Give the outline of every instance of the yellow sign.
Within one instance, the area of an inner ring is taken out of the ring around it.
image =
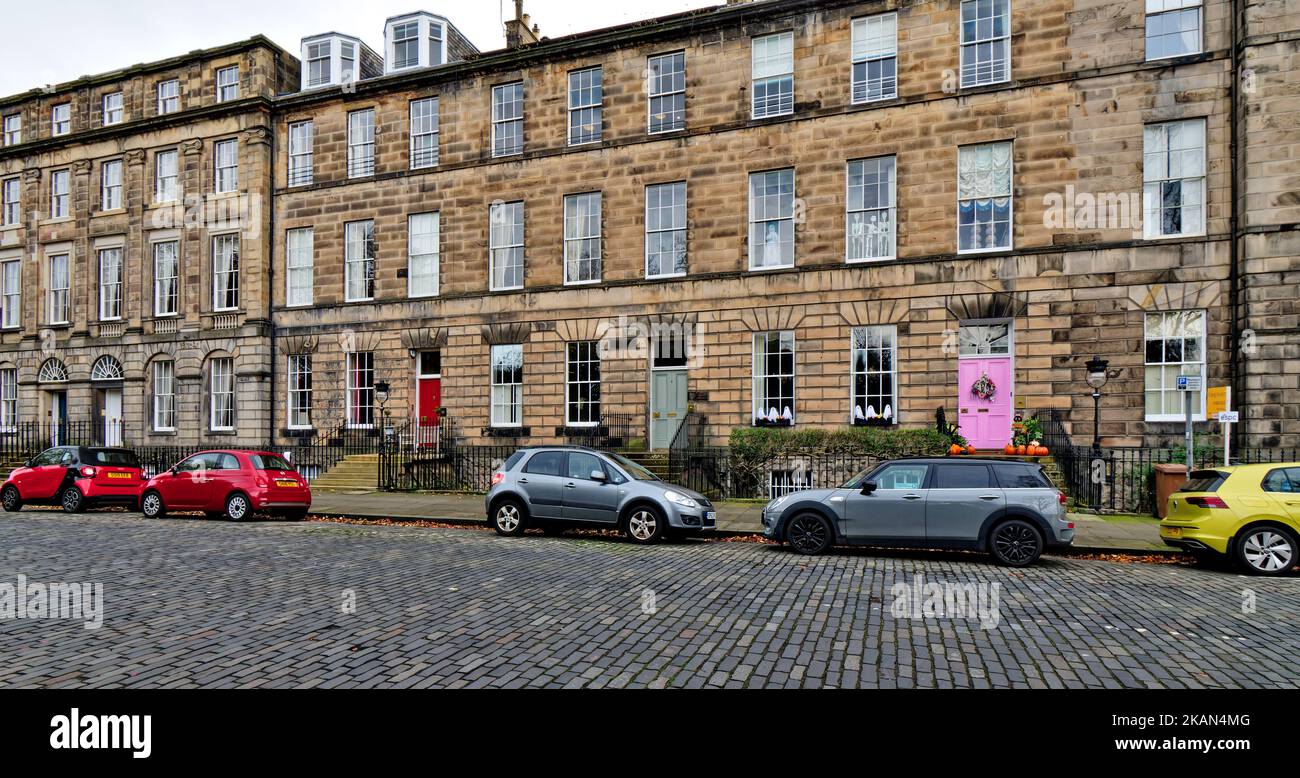
[[[1230,405],[1230,391],[1229,387],[1223,386],[1208,388],[1206,396],[1207,414],[1207,418],[1214,418],[1216,414],[1231,410]]]

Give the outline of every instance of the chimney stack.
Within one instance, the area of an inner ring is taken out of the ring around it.
[[[515,18],[505,22],[506,43],[508,49],[517,49],[527,45],[538,43],[540,39],[540,28],[536,25],[529,26],[530,17],[523,12],[523,0],[515,0]]]

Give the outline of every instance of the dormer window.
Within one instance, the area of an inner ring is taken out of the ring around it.
[[[377,55],[354,38],[334,32],[303,39],[301,47],[302,70],[301,87],[304,90],[333,85],[344,85],[381,74],[381,64]]]
[[[391,73],[409,69],[438,66],[449,61],[446,46],[448,29],[447,20],[422,12],[390,18],[386,26],[386,72]]]

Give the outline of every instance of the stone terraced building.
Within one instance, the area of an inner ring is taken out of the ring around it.
[[[980,447],[1001,448],[1015,418],[1059,409],[1081,442],[1091,438],[1093,409],[1083,365],[1094,356],[1110,361],[1100,429],[1107,445],[1156,445],[1182,436],[1181,373],[1232,389],[1247,444],[1300,446],[1300,259],[1300,8],[1283,0],[941,0],[920,2],[746,1],[562,38],[544,39],[517,7],[504,50],[478,51],[447,18],[419,11],[385,21],[382,52],[343,32],[311,35],[296,59],[262,38],[0,100],[5,220],[0,232],[4,330],[0,330],[0,427],[84,418],[132,441],[290,440],[407,424],[432,436],[446,423],[464,442],[547,442],[610,429],[664,448],[689,416],[692,443],[721,443],[736,426],[932,425],[939,407]],[[157,192],[202,196],[200,212],[233,200],[240,222],[190,219]],[[171,79],[181,85],[175,114],[157,115]]]

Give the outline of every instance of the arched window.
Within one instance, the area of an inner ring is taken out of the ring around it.
[[[65,382],[69,379],[67,369],[63,362],[56,358],[50,358],[43,363],[38,374],[38,381],[43,383],[48,382]]]
[[[97,360],[93,365],[90,377],[92,381],[100,381],[121,380],[124,375],[122,367],[119,361],[111,356],[104,356]]]

